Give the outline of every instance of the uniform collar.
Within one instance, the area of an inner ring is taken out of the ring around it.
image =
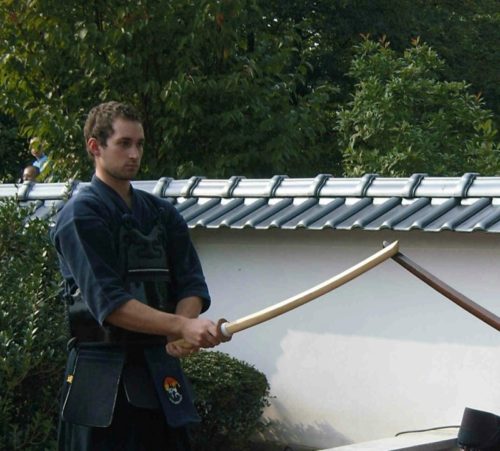
[[[94,174],[91,180],[91,186],[96,189],[98,193],[101,193],[111,197],[115,203],[118,203],[122,209],[126,212],[130,212],[130,208],[128,207],[126,203],[120,195],[110,186],[104,182]],[[130,185],[131,194],[132,198],[132,206],[134,203],[135,193],[134,188]]]

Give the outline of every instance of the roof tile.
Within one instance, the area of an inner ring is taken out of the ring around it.
[[[237,229],[245,228],[266,229],[273,228],[292,229],[305,228],[313,230],[333,229],[348,230],[357,229],[411,231],[409,230],[500,233],[500,177],[482,177],[474,173],[468,173],[460,177],[430,177],[424,174],[415,174],[407,178],[390,178],[369,174],[359,178],[337,178],[327,174],[320,174],[314,178],[290,178],[280,174],[269,179],[247,179],[238,175],[225,180],[193,177],[187,180],[176,180],[166,177],[156,180],[134,181],[133,186],[163,198],[172,203],[184,217],[191,228],[198,227],[212,229],[223,227]],[[42,183],[0,184],[0,199],[15,198],[21,203],[35,205],[35,217],[54,217],[70,196],[76,196],[89,182],[70,182],[66,183]]]

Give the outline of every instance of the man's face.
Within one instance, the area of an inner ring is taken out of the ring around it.
[[[41,143],[39,139],[37,138],[32,138],[30,141],[30,151],[33,156],[34,157],[38,159],[39,157],[43,155],[43,151]]]
[[[141,123],[124,119],[118,118],[113,122],[113,127],[114,133],[109,137],[105,146],[96,143],[99,152],[94,152],[96,170],[97,174],[101,173],[118,180],[130,180],[134,178],[139,170],[143,152],[144,138],[144,132]]]
[[[37,177],[37,172],[35,167],[30,166],[30,167],[25,168],[23,172],[23,181],[35,181]]]

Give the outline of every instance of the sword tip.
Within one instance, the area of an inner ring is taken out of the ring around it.
[[[383,244],[383,248],[392,248],[392,251],[393,249],[395,253],[399,252],[399,241],[397,240],[391,243],[387,241],[384,240],[382,244]]]

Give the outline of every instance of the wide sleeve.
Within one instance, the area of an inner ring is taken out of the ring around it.
[[[192,296],[197,296],[201,298],[203,302],[202,313],[209,308],[211,300],[199,257],[192,242],[187,225],[182,217],[175,208],[170,208],[164,215],[167,233],[167,249],[172,277],[172,284],[174,300],[178,301],[184,298]]]
[[[83,298],[95,319],[102,325],[108,315],[117,308],[133,298],[131,294],[124,289],[123,282],[120,273],[120,264],[113,234],[113,229],[103,212],[96,208],[82,203],[72,204],[63,209],[59,218],[52,236],[56,248],[60,256],[65,271],[69,273],[80,290]]]

